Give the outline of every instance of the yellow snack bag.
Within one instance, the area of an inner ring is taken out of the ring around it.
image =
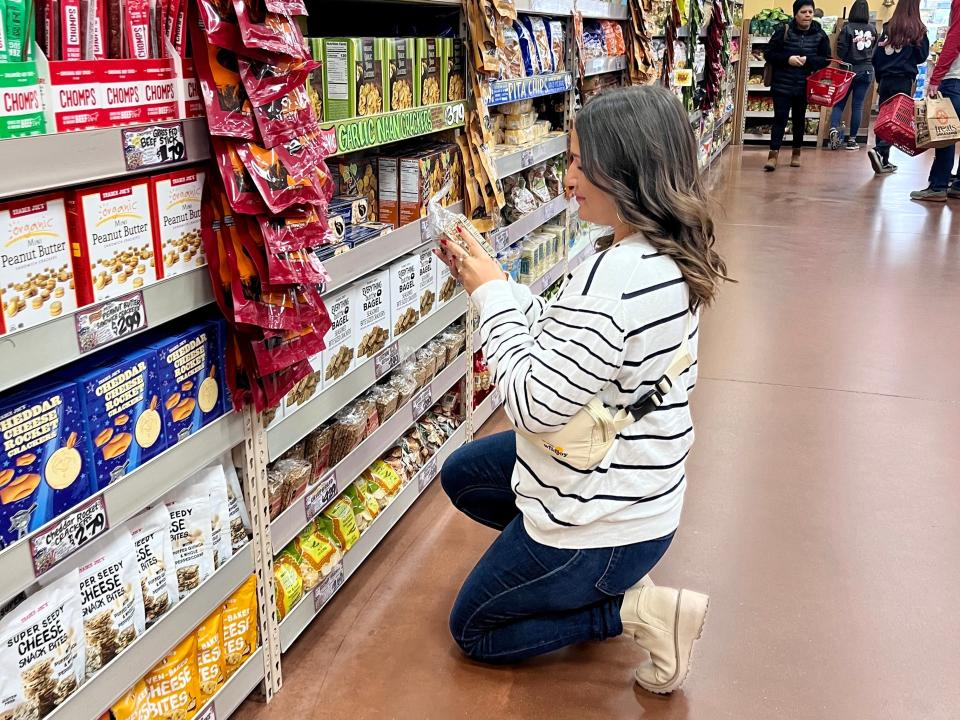
[[[361,536],[350,499],[345,496],[341,496],[323,512],[323,516],[332,523],[332,532],[339,542],[344,551],[349,550]]]
[[[182,642],[145,676],[144,681],[149,692],[146,710],[134,716],[139,720],[184,720],[193,716],[203,702],[200,686],[199,673],[197,661],[197,646],[196,635],[192,634]]]
[[[275,587],[278,615],[278,619],[282,620],[286,615],[303,597],[303,579],[300,569],[298,560],[290,549],[285,549],[274,558]]]
[[[258,609],[256,575],[251,575],[228,599],[222,609],[222,639],[226,668],[226,677],[230,677],[257,648],[258,640],[257,607]]]
[[[377,460],[365,471],[363,475],[380,486],[388,495],[395,495],[399,490],[403,483],[403,479],[396,470],[383,460]]]
[[[142,678],[122,697],[113,704],[111,711],[113,720],[150,720],[149,689]]]
[[[197,640],[198,662],[200,681],[200,688],[205,700],[214,695],[222,686],[226,679],[226,660],[223,648],[222,625],[222,608],[218,608],[198,627],[196,632]]]

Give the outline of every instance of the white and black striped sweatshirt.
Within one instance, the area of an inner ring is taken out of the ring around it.
[[[476,290],[472,297],[480,309],[480,329],[484,352],[512,424],[533,433],[557,431],[596,394],[609,408],[636,403],[666,371],[688,326],[688,289],[674,260],[659,253],[639,236],[633,236],[587,260],[570,275],[559,297],[550,303],[531,295],[527,287],[506,281],[488,282]],[[545,453],[517,435],[517,458],[512,483],[527,531],[534,540],[549,546],[574,549],[619,546],[662,537],[678,528],[685,489],[684,463],[695,437],[687,397],[697,380],[697,318],[690,320],[690,350],[695,363],[672,388],[662,406],[622,431],[597,469],[580,471]]]

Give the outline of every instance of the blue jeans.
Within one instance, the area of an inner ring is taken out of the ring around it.
[[[929,180],[929,188],[936,191],[946,191],[950,183],[950,176],[953,169],[955,154],[955,143],[946,147],[935,149],[934,161],[930,171]],[[951,100],[955,110],[960,114],[960,79],[945,79],[940,86],[940,91],[944,97]],[[960,183],[955,187],[960,190]]]
[[[452,454],[442,467],[441,484],[455,506],[470,518],[501,532],[465,581],[454,604],[449,621],[452,637],[471,659],[488,663],[509,663],[586,641],[601,640],[622,634],[620,611],[624,592],[652,569],[671,544],[673,533],[664,538],[622,546],[593,549],[562,549],[537,543],[526,533],[510,482],[516,457],[515,433],[508,431],[473,441]]]
[[[841,118],[848,101],[852,98],[853,102],[850,119],[850,137],[856,139],[860,126],[865,96],[873,81],[873,72],[871,68],[863,71],[858,72],[847,95],[832,109],[830,127],[840,129]],[[844,140],[844,135],[841,129],[840,140]]]

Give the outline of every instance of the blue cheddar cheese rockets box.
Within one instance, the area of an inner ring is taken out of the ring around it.
[[[0,524],[0,547],[14,542],[85,500],[97,490],[93,466],[89,451],[84,414],[80,406],[77,386],[71,382],[21,392],[0,400]]]
[[[101,489],[153,458],[167,447],[160,404],[160,390],[156,354],[150,349],[133,351],[88,370],[77,379],[81,407],[86,418],[90,444],[98,486]]]
[[[224,374],[224,328],[221,322],[212,320],[190,325],[181,331],[150,344],[157,356],[159,382],[168,446],[175,444],[221,416],[225,407],[225,394],[222,381]]]

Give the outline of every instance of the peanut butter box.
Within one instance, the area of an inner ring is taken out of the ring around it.
[[[161,259],[158,268],[158,277],[171,277],[205,265],[206,261],[201,242],[201,205],[205,175],[204,169],[189,168],[151,177],[151,198],[153,213],[156,257]]]
[[[49,385],[45,388],[24,390],[0,400],[0,524],[0,539],[4,546],[9,545],[80,503],[95,492],[97,488],[86,432],[85,417],[79,402],[78,386],[71,382]]]
[[[163,410],[156,353],[151,349],[133,351],[94,368],[80,375],[77,380],[82,411],[87,423],[90,450],[94,464],[98,487],[102,489],[148,461],[167,448],[164,426]]]
[[[80,304],[96,303],[126,294],[155,282],[159,277],[155,255],[150,198],[150,178],[138,178],[128,181],[77,190],[67,196],[67,208],[72,228],[71,243]]]
[[[163,415],[168,447],[177,443],[224,414],[225,408],[224,375],[224,356],[221,324],[215,320],[192,325],[179,333],[148,345],[156,352],[158,367],[160,395],[160,410]]]

